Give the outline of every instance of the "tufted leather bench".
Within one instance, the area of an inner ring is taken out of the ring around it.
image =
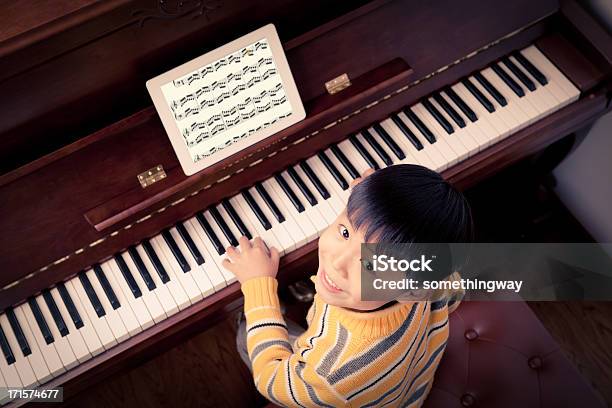
[[[511,302],[463,302],[450,317],[450,334],[447,348],[436,374],[433,386],[425,404],[426,408],[480,407],[511,408],[606,407],[598,395],[565,357],[557,344],[525,302]],[[268,408],[277,406],[269,403]]]
[[[436,373],[433,386],[425,404],[426,408],[451,407],[525,407],[604,407],[605,405],[598,395],[565,357],[557,344],[525,302],[463,302],[450,317],[450,334],[446,352]]]

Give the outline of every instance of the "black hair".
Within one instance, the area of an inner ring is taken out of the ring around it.
[[[347,217],[356,230],[363,229],[366,243],[374,239],[379,242],[394,243],[406,243],[419,242],[432,243],[471,242],[473,238],[473,223],[470,207],[466,198],[436,172],[419,165],[404,164],[387,167],[374,172],[354,187],[347,204]]]
[[[470,207],[465,197],[437,173],[419,165],[404,164],[385,168],[371,174],[354,187],[347,204],[347,216],[354,229],[363,231],[366,243],[376,243],[369,246],[369,253],[381,255],[393,256],[397,259],[415,259],[415,256],[427,255],[435,257],[435,269],[429,272],[408,272],[407,277],[417,279],[445,279],[465,265],[469,251],[469,247],[454,245],[452,250],[450,243],[469,243],[473,238],[473,225]],[[366,269],[372,268],[367,255],[362,261]]]

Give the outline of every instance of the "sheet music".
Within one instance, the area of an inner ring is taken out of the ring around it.
[[[161,89],[192,158],[196,162],[221,150],[259,130],[264,129],[279,120],[292,114],[292,107],[287,97],[267,40],[263,38],[235,52],[163,85]]]

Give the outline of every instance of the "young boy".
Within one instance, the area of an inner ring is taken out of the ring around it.
[[[471,237],[472,218],[466,199],[436,173],[420,166],[398,165],[385,168],[356,180],[346,208],[319,238],[319,266],[316,276],[311,277],[316,286],[316,295],[307,316],[308,329],[292,342],[279,305],[276,277],[280,255],[275,248],[268,248],[259,237],[250,242],[244,237],[240,238],[241,252],[232,247],[228,248],[224,266],[236,275],[242,286],[248,353],[256,386],[260,393],[276,404],[284,406],[355,406],[421,406],[427,396],[448,339],[448,315],[460,302],[453,299],[438,301],[365,301],[361,299],[361,244],[367,242],[467,242]]]

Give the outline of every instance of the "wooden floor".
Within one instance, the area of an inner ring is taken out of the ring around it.
[[[242,363],[235,349],[235,324],[233,319],[221,323],[135,369],[98,385],[69,402],[74,407],[144,407],[167,406],[196,407],[256,407],[265,405],[266,401],[255,390],[249,372]],[[525,162],[466,192],[473,208],[480,241],[532,242],[585,242],[593,240],[547,189],[542,186],[543,179],[537,176],[539,167],[534,171],[533,163]],[[569,359],[612,407],[612,303],[598,302],[531,302],[530,306],[560,345]],[[305,307],[297,303],[288,305],[295,320],[299,318]]]

